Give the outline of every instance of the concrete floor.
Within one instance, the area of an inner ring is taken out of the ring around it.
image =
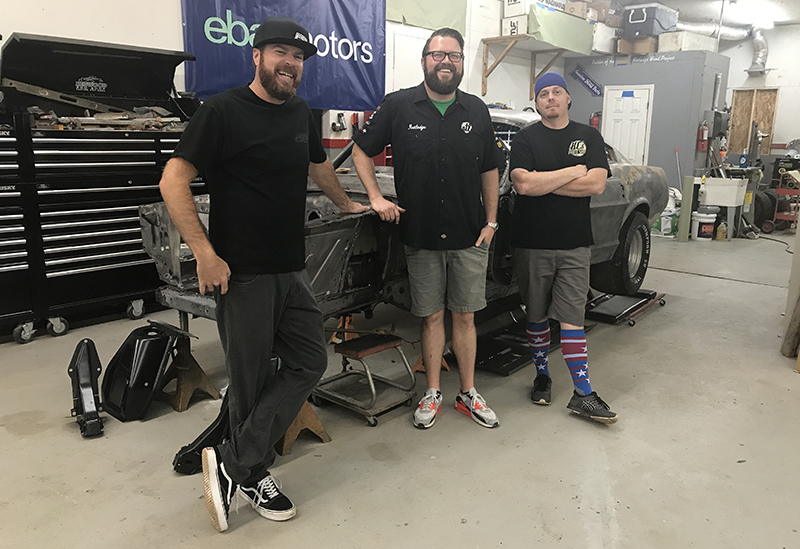
[[[204,507],[201,475],[181,476],[172,472],[171,458],[215,417],[220,402],[199,399],[181,415],[157,401],[144,422],[121,423],[104,414],[105,436],[84,440],[70,416],[71,390],[66,368],[79,339],[93,338],[104,366],[136,322],[119,320],[77,329],[60,338],[42,337],[23,347],[12,342],[0,344],[0,456],[4,480],[0,498],[0,547],[218,547],[221,542],[237,547],[409,548],[413,547],[716,548],[800,548],[800,477],[791,471],[800,447],[796,418],[800,415],[800,377],[794,371],[794,361],[779,354],[791,257],[781,244],[764,240],[681,244],[655,237],[646,287],[667,293],[667,305],[644,314],[635,327],[599,325],[588,336],[593,386],[621,417],[615,426],[590,423],[566,412],[572,386],[559,351],[550,358],[555,390],[551,407],[532,406],[527,396],[534,371],[529,366],[507,378],[478,372],[476,385],[501,418],[499,429],[483,429],[452,408],[458,372],[442,373],[446,405],[430,431],[414,430],[407,407],[384,414],[376,428],[367,427],[362,417],[332,405],[317,410],[333,441],[323,445],[308,433],[300,436],[291,455],[279,458],[273,471],[299,509],[297,518],[282,524],[265,521],[242,503],[225,535],[215,532]],[[214,323],[195,319],[190,329],[200,337],[193,352],[218,387],[225,384],[224,366]],[[358,328],[396,327],[409,340],[417,340],[416,322],[406,314],[384,305],[370,322],[356,317]],[[149,317],[176,323],[176,314],[167,310]],[[406,343],[404,349],[413,362],[420,346]],[[332,355],[329,372],[337,372],[339,362]],[[793,243],[795,235],[784,233],[776,236]],[[424,391],[423,375],[418,375],[417,392]]]

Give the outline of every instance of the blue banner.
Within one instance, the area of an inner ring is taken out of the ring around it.
[[[186,89],[204,98],[230,88],[249,84],[253,80],[252,40],[256,30],[264,19],[271,16],[290,17],[308,29],[319,52],[305,61],[302,79],[298,92],[314,109],[373,110],[383,98],[385,87],[385,0],[181,0],[185,49],[197,57],[196,62],[186,62]]]
[[[580,64],[576,64],[576,67],[570,74],[573,78],[577,80],[593,95],[597,97],[602,96],[603,92],[602,86],[594,81],[592,78],[587,75],[584,68]]]

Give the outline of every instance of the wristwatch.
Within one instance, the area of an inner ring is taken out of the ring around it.
[[[497,231],[499,227],[499,223],[497,222],[486,222],[486,226],[487,226],[491,228],[495,231]]]

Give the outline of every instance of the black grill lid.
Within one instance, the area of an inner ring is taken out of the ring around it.
[[[12,80],[79,97],[89,97],[101,103],[104,97],[113,98],[132,98],[158,100],[168,98],[172,89],[175,69],[182,61],[195,60],[194,56],[186,52],[174,51],[30,34],[12,33],[0,49],[0,78]]]

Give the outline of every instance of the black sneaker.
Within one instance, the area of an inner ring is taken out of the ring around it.
[[[226,472],[224,465],[217,449],[213,447],[207,447],[202,450],[202,463],[205,499],[208,512],[215,528],[220,532],[227,530],[230,505],[237,490],[237,485]]]
[[[611,424],[616,423],[618,419],[617,414],[611,411],[609,406],[598,396],[595,391],[585,396],[578,395],[576,391],[566,407],[577,414],[595,421],[607,424]]]
[[[271,475],[268,474],[254,486],[240,486],[239,491],[244,498],[251,504],[255,511],[265,518],[276,521],[285,521],[290,519],[296,515],[296,509],[294,505],[280,490],[279,486]]]
[[[540,374],[535,378],[531,392],[531,399],[533,403],[543,405],[549,405],[551,402],[551,395],[552,379],[548,376],[544,374]]]

